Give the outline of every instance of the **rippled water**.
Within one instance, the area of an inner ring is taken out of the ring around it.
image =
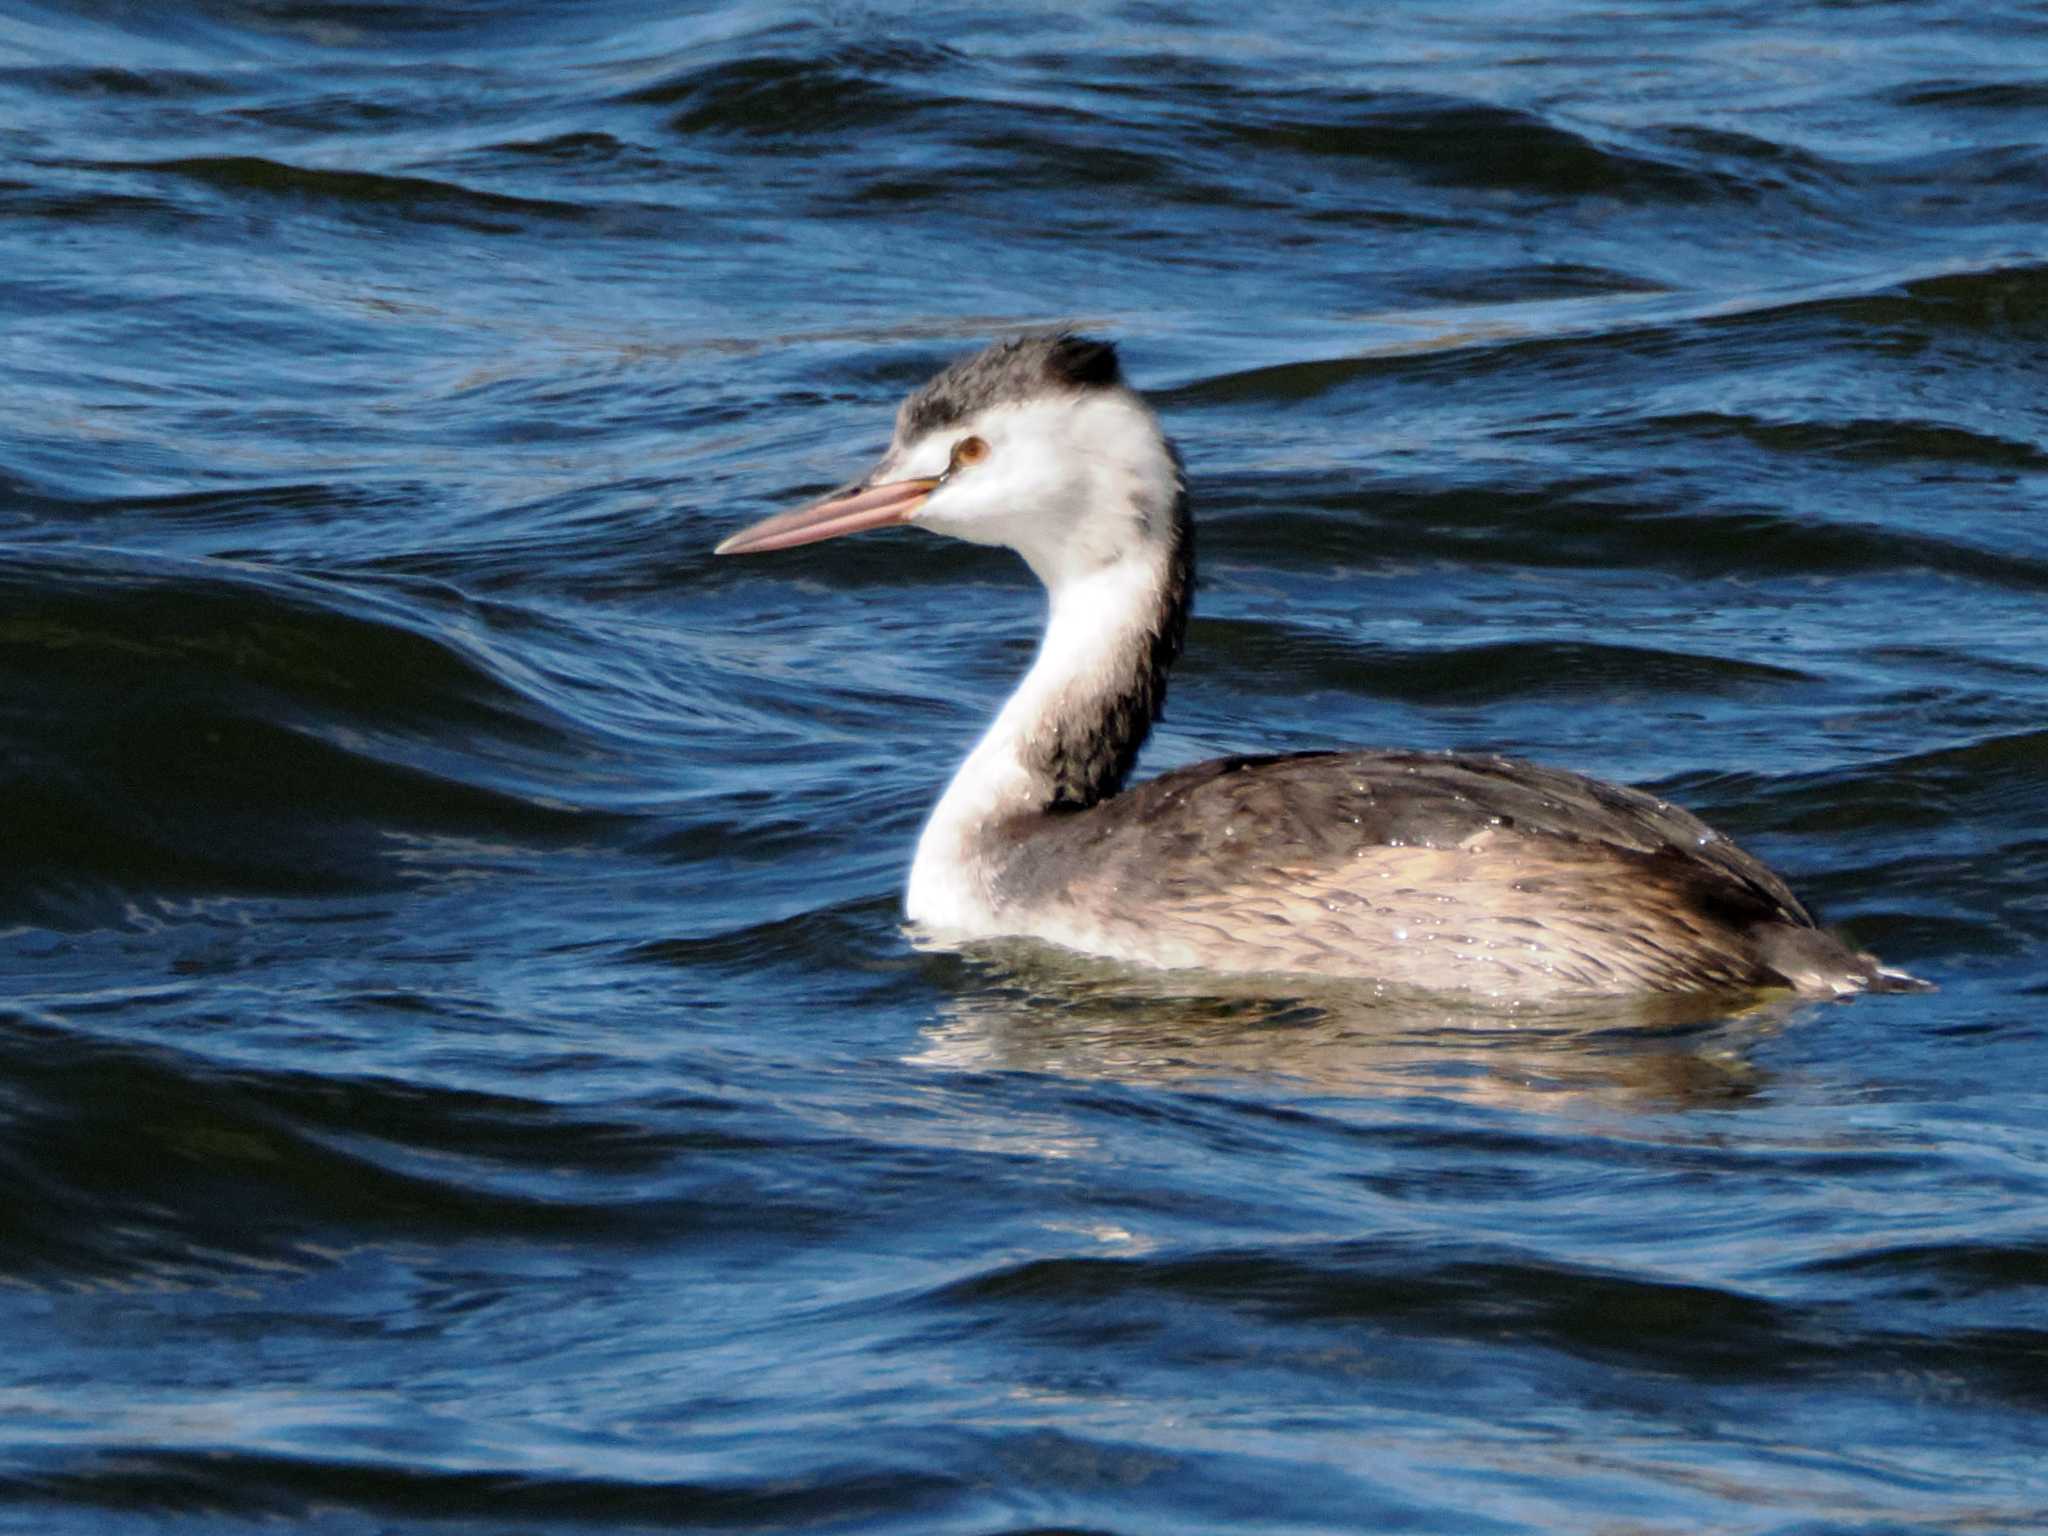
[[[2024,5],[1403,5],[1254,14],[1218,4],[922,9],[182,0],[152,7],[17,2],[0,23],[0,1167],[0,1496],[18,1527],[48,1532],[276,1523],[334,1530],[2036,1532],[2048,1521],[2048,133],[2048,16]],[[1492,747],[1654,786],[1771,857],[1829,917],[1942,991],[1726,1017],[1514,1016],[1202,986],[1022,953],[921,954],[898,929],[898,886],[924,805],[1030,651],[1040,596],[1012,560],[905,535],[713,563],[716,538],[861,466],[904,388],[988,335],[1055,321],[1114,335],[1187,453],[1203,534],[1199,610],[1151,768],[1221,752],[1341,744]]]

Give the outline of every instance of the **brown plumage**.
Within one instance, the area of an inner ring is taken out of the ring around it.
[[[1097,947],[1161,965],[1204,963],[1220,969],[1370,977],[1405,986],[1483,991],[1519,997],[1788,987],[1826,993],[1886,985],[1879,963],[1815,928],[1810,913],[1770,868],[1683,810],[1639,791],[1496,756],[1355,752],[1227,759],[1199,764],[1138,785],[1091,812],[1012,819],[1007,848],[994,859],[999,898],[1022,909],[1066,912],[1069,923],[1097,931]]]

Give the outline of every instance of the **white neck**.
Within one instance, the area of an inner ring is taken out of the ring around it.
[[[1063,736],[1098,728],[1111,700],[1129,695],[1134,670],[1147,665],[1167,577],[1165,553],[1154,545],[1081,575],[1066,578],[1051,594],[1046,628],[1033,665],[951,781],[924,826],[911,871],[905,905],[909,919],[938,930],[969,935],[999,933],[990,834],[1015,817],[1045,814],[1058,793],[1045,767]]]

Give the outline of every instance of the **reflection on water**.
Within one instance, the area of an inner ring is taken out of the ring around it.
[[[1169,1083],[1229,1076],[1283,1079],[1314,1092],[1348,1095],[1450,1094],[1471,1101],[1540,1109],[1579,1099],[1656,1108],[1729,1107],[1757,1093],[1769,1079],[1750,1057],[1754,1046],[1802,1012],[1830,1005],[1801,1000],[1679,996],[1506,1006],[1361,983],[1147,971],[1020,941],[976,946],[970,954],[935,960],[949,992],[912,1063],[961,1069],[1027,1071],[1137,1083]]]

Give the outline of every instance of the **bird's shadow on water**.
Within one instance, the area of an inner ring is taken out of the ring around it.
[[[1187,1085],[1224,1079],[1268,1078],[1291,1089],[1350,1096],[1435,1094],[1526,1109],[1579,1107],[1591,1102],[1650,1110],[1737,1107],[1760,1094],[1771,1080],[1752,1052],[1795,1017],[1823,1005],[1789,997],[1705,995],[1522,1005],[1307,979],[1145,971],[1023,943],[1005,941],[926,957],[947,995],[910,1060],[920,1065],[969,1070],[1024,1071],[1156,1085]]]

